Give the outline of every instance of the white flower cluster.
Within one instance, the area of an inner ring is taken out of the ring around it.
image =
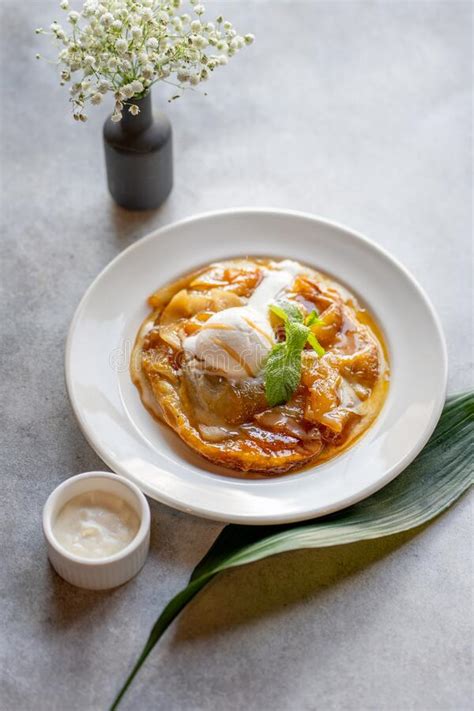
[[[69,83],[74,118],[79,121],[86,121],[85,105],[89,102],[94,105],[100,104],[105,94],[113,92],[116,106],[111,120],[121,121],[125,104],[132,115],[136,115],[140,109],[132,100],[142,98],[157,81],[167,81],[182,90],[188,87],[194,87],[206,80],[217,67],[227,64],[229,58],[245,45],[253,43],[253,35],[240,36],[230,23],[220,16],[213,22],[206,22],[203,17],[206,8],[195,0],[189,0],[189,12],[182,12],[182,0],[85,0],[81,12],[70,9],[69,0],[61,0],[59,7],[67,13],[68,29],[54,21],[48,31],[40,27],[36,33],[50,35],[60,47],[57,63],[61,69],[61,85]]]

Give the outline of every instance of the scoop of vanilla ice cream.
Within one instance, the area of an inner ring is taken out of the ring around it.
[[[283,260],[277,269],[269,270],[245,307],[233,307],[214,314],[207,321],[198,333],[185,339],[184,350],[189,357],[194,357],[206,368],[231,379],[240,379],[254,377],[260,372],[267,356],[275,342],[274,335],[269,318],[269,306],[283,290],[291,286],[295,276],[302,269],[299,264],[290,260]]]
[[[229,308],[210,317],[204,326],[197,334],[186,339],[184,345],[185,351],[204,363],[206,367],[226,377],[238,379],[253,377],[260,371],[264,360],[274,343],[274,335],[268,319],[255,309],[249,306]]]

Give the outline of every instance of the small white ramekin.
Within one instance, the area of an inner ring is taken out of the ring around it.
[[[93,590],[109,589],[125,583],[138,573],[146,559],[149,547],[150,531],[150,510],[147,500],[137,486],[124,478],[108,472],[89,472],[74,476],[60,484],[49,496],[43,510],[43,529],[48,549],[48,557],[53,567],[60,576],[73,585]],[[72,497],[95,490],[115,494],[127,502],[139,514],[140,526],[135,538],[123,549],[114,555],[98,559],[86,559],[71,553],[61,546],[54,536],[54,521],[62,508]]]

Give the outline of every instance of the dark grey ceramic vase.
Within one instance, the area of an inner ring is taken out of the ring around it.
[[[103,132],[108,185],[110,193],[118,205],[130,210],[143,210],[157,208],[164,202],[172,189],[173,180],[172,133],[170,122],[164,113],[153,114],[150,92],[144,98],[124,103],[123,116],[121,122],[113,123],[110,116],[105,122]],[[128,110],[131,104],[136,104],[141,112],[134,117]]]

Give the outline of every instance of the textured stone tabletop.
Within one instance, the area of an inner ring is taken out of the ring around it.
[[[154,105],[164,104],[174,126],[176,183],[169,200],[160,211],[132,215],[114,206],[106,192],[100,129],[108,107],[94,109],[87,125],[76,125],[70,118],[66,91],[57,86],[54,67],[34,61],[35,51],[46,51],[46,41],[30,31],[59,17],[56,3],[48,0],[1,0],[1,292],[1,565],[0,650],[2,711],[80,711],[107,708],[163,605],[177,592],[222,527],[152,503],[153,528],[150,557],[139,577],[112,592],[94,593],[72,588],[56,576],[48,564],[41,531],[41,509],[50,491],[67,476],[104,467],[82,436],[66,396],[63,369],[64,341],[75,307],[88,284],[113,257],[150,230],[201,211],[242,205],[287,207],[318,213],[365,233],[405,263],[427,291],[438,310],[446,332],[450,361],[450,393],[470,386],[471,320],[470,18],[471,2],[338,2],[234,0],[208,4],[214,15],[219,4],[236,26],[258,38],[207,85],[207,98],[195,93],[167,105],[168,90],[155,91]],[[390,711],[467,710],[471,702],[470,503],[467,497],[423,531],[346,547],[286,555],[222,575],[188,607],[154,651],[122,704],[124,709],[272,711],[329,709]]]

